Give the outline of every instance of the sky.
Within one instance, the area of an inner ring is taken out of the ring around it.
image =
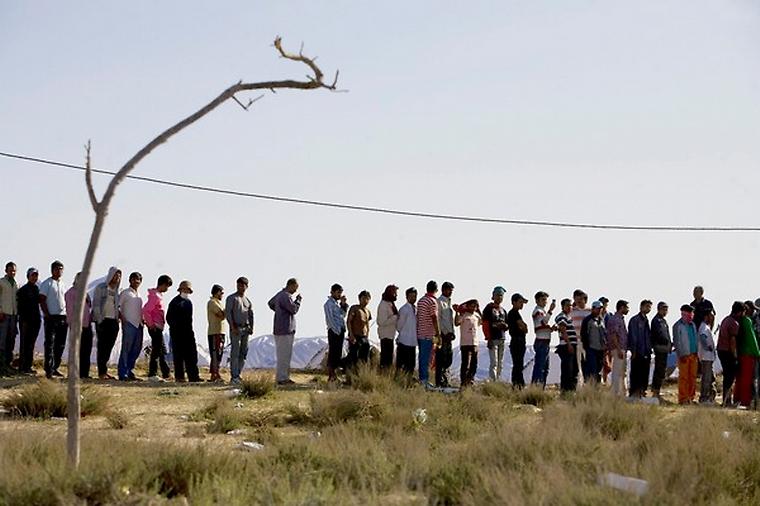
[[[94,167],[115,170],[156,135],[239,80],[305,79],[304,65],[279,59],[270,43],[279,34],[286,48],[314,56],[328,77],[340,68],[340,94],[323,90],[270,92],[247,112],[230,101],[159,148],[135,169],[134,174],[235,190],[417,211],[501,218],[634,225],[758,226],[756,199],[760,171],[760,5],[756,1],[476,1],[90,2],[0,0],[0,150],[82,164],[86,141],[92,139]],[[559,300],[581,287],[594,298],[666,301],[674,308],[691,301],[692,286],[702,284],[721,317],[735,300],[760,297],[759,232],[645,232],[578,230],[441,221],[318,208],[217,195],[127,181],[117,191],[95,261],[94,276],[103,276],[111,265],[143,273],[147,289],[161,273],[193,282],[196,336],[206,335],[205,303],[215,282],[232,292],[237,276],[248,276],[257,319],[256,334],[271,333],[272,314],[265,304],[292,275],[300,279],[303,304],[298,317],[298,337],[326,334],[322,306],[334,281],[342,284],[352,302],[363,288],[372,293],[374,309],[386,284],[423,289],[428,279],[455,283],[454,300],[488,299],[495,284],[528,297],[543,289]],[[69,283],[81,266],[94,217],[80,172],[0,158],[0,209],[5,225],[0,244],[0,259],[47,272],[54,258],[64,262]],[[96,189],[102,193],[108,178],[96,176]]]

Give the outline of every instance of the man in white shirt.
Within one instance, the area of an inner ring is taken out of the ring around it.
[[[413,287],[406,290],[406,295],[407,303],[400,308],[397,325],[398,335],[397,341],[396,366],[397,370],[401,370],[411,376],[414,371],[416,358],[417,336],[417,321],[415,304],[417,300],[417,290]]]
[[[549,369],[550,345],[552,331],[556,328],[551,325],[551,317],[557,302],[553,300],[547,312],[546,308],[549,296],[546,292],[540,291],[535,294],[536,306],[532,313],[532,317],[535,331],[534,352],[534,364],[531,382],[533,384],[539,384],[545,387]]]
[[[129,287],[123,290],[119,297],[120,314],[122,323],[122,344],[118,366],[118,376],[120,380],[135,380],[133,369],[142,350],[143,338],[143,302],[137,291],[142,282],[142,275],[138,272],[132,272],[129,277]]]
[[[40,286],[40,306],[44,316],[44,367],[47,379],[54,377],[64,377],[58,370],[66,344],[68,325],[66,319],[65,293],[67,289],[62,279],[64,268],[63,263],[57,260],[51,264],[51,277],[47,278]]]

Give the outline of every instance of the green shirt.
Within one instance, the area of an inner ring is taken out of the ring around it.
[[[744,316],[740,318],[740,327],[737,339],[737,355],[760,357],[760,352],[755,335],[752,320],[748,317]]]

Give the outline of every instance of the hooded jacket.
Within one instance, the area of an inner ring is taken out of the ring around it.
[[[680,358],[697,353],[697,330],[695,324],[692,322],[687,324],[681,318],[673,325],[673,344],[678,357]],[[690,334],[694,336],[693,348]]]
[[[105,319],[106,310],[106,306],[109,302],[108,299],[109,285],[117,271],[119,271],[118,267],[113,266],[109,268],[105,281],[97,285],[93,293],[92,302],[92,315],[95,322],[99,324]],[[113,304],[112,309],[116,319],[118,319],[119,311],[118,303],[121,279],[114,290]]]

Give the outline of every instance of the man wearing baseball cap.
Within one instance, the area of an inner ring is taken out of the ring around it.
[[[166,319],[170,329],[170,336],[175,369],[175,381],[180,382],[185,382],[185,372],[187,372],[187,379],[191,382],[201,382],[197,365],[197,350],[193,327],[193,306],[189,297],[193,292],[191,282],[183,279],[178,288],[179,294],[169,303]]]
[[[487,304],[483,311],[483,323],[484,333],[486,336],[490,362],[489,371],[489,377],[490,381],[497,381],[500,379],[503,365],[503,356],[504,350],[505,334],[508,328],[507,323],[507,312],[501,305],[506,291],[502,286],[498,286],[493,289],[492,296],[492,302]]]
[[[511,382],[513,387],[521,389],[525,386],[523,371],[524,367],[524,359],[526,348],[527,325],[523,320],[519,312],[528,300],[519,293],[516,293],[511,296],[512,309],[507,313],[507,322],[510,339],[509,349],[512,360],[512,367]]]
[[[19,289],[17,293],[20,339],[20,358],[19,371],[23,374],[35,374],[32,368],[34,348],[41,326],[41,321],[39,301],[39,288],[37,285],[39,274],[38,269],[31,267],[26,272],[27,283]]]

